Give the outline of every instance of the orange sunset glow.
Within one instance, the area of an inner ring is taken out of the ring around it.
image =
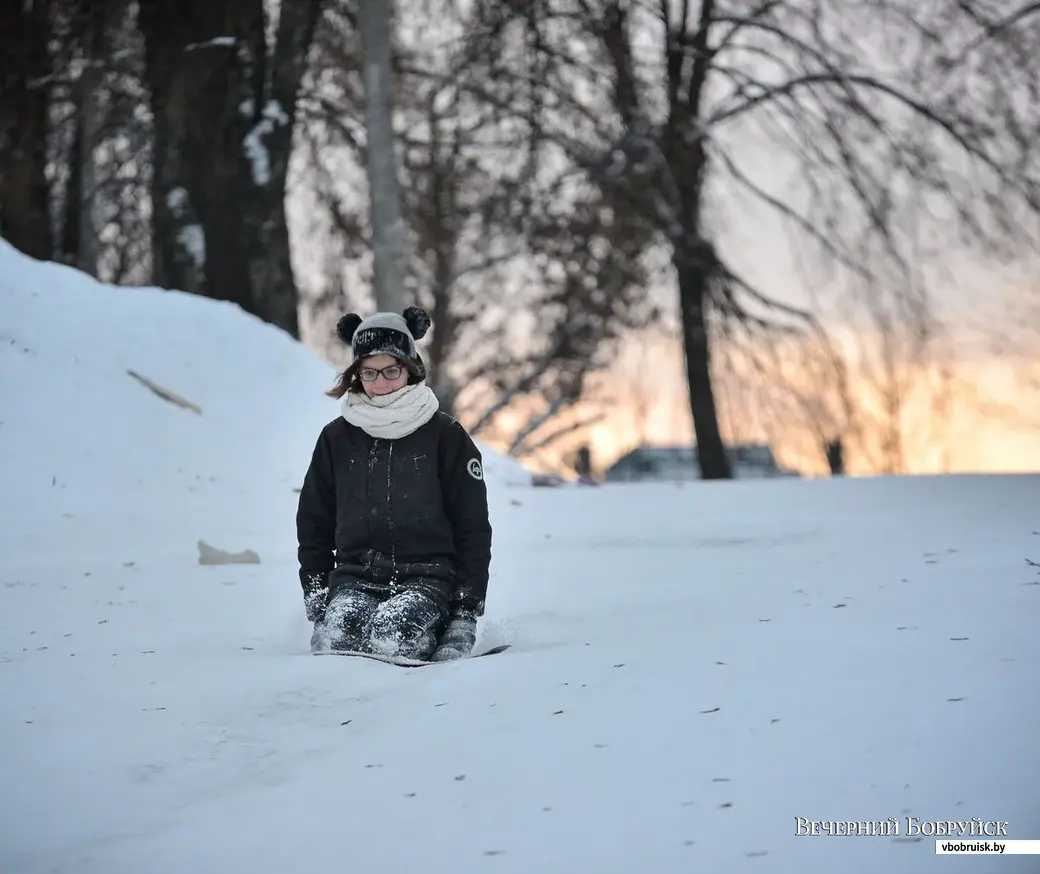
[[[858,374],[850,377],[849,393],[862,414],[862,441],[847,446],[846,455],[849,475],[868,475],[888,472],[920,474],[1040,471],[1040,357],[1016,361],[977,357],[970,361],[954,362],[938,373],[936,368],[905,367],[900,382],[906,391],[899,411],[901,463],[886,472],[884,453],[885,422],[877,386]],[[681,347],[657,333],[649,343],[631,339],[611,370],[598,381],[590,394],[599,399],[581,403],[561,419],[572,423],[601,414],[599,422],[523,459],[533,470],[568,474],[571,454],[582,443],[590,447],[595,469],[601,472],[622,454],[642,444],[693,445],[694,439],[686,391]],[[813,431],[827,419],[825,392],[816,387],[820,408],[815,417],[796,413],[793,405],[782,405],[768,387],[721,372],[718,379],[717,400],[723,436],[727,443],[769,442],[779,462],[808,476],[828,474],[825,458]],[[496,422],[497,428],[484,438],[489,445],[504,450],[509,436],[539,407],[538,402],[518,403]]]

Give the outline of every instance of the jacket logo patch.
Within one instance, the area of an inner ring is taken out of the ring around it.
[[[476,458],[471,458],[467,464],[466,469],[470,476],[477,480],[482,480],[483,476],[482,467],[480,461]]]

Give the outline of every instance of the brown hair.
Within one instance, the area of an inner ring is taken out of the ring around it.
[[[333,388],[325,392],[328,397],[340,399],[347,393],[360,393],[364,391],[362,383],[357,373],[361,360],[355,360],[339,376]],[[417,362],[407,359],[395,358],[398,362],[408,373],[407,385],[420,383],[425,377],[425,370]]]

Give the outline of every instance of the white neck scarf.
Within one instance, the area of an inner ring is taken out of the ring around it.
[[[349,392],[342,397],[341,415],[349,423],[361,428],[372,437],[384,439],[397,439],[412,433],[432,418],[439,409],[439,403],[433,390],[425,382],[406,386],[387,395],[370,397],[363,393]]]

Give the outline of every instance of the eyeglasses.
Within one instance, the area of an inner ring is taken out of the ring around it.
[[[388,381],[397,380],[401,375],[403,370],[402,366],[394,364],[380,369],[365,367],[359,368],[358,373],[361,380],[365,382],[373,382],[380,374]]]

